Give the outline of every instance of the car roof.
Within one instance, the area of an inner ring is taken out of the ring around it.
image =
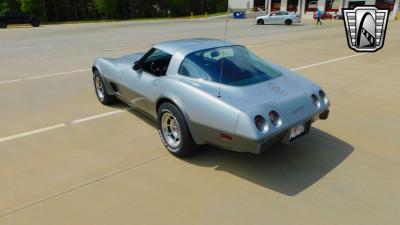
[[[235,44],[225,41],[216,39],[204,38],[192,38],[190,39],[184,39],[176,40],[161,42],[157,44],[153,45],[153,47],[159,49],[172,55],[173,55],[178,52],[182,52],[189,53],[205,49],[207,49],[226,46],[231,46]]]

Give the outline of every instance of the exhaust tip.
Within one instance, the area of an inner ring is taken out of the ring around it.
[[[324,112],[319,115],[319,118],[322,120],[326,120],[329,116],[329,110],[325,110]]]

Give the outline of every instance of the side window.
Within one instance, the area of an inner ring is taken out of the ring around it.
[[[169,54],[161,50],[152,48],[148,53],[147,55],[148,56],[143,59],[142,60],[142,64],[141,66],[143,70],[152,74],[156,76],[161,76],[165,75],[168,69],[172,56],[172,55]]]
[[[11,11],[12,12],[8,12],[4,15],[10,19],[15,19],[16,17],[16,13]]]

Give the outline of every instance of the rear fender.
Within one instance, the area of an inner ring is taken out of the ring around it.
[[[182,112],[192,135],[194,141],[198,144],[206,144],[211,142],[215,139],[220,139],[219,134],[213,131],[220,131],[228,134],[233,132],[236,120],[240,111],[225,103],[218,98],[188,85],[181,83],[175,83],[175,85],[183,85],[179,88],[175,88],[174,92],[168,91],[162,94],[162,98],[170,99]]]

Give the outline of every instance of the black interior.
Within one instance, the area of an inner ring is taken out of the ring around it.
[[[172,57],[170,54],[160,51],[161,50],[152,49],[150,54],[145,54],[148,56],[141,60],[141,69],[152,74],[156,76],[162,76],[166,75],[167,70]]]

